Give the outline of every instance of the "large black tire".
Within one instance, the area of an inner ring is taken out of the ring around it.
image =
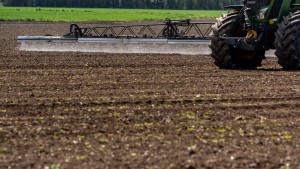
[[[239,37],[246,36],[246,32],[241,31],[242,24],[241,23],[241,18],[239,14],[241,12],[234,12],[225,15],[217,20],[216,24],[212,26],[213,32],[212,30],[211,43],[209,46],[212,52],[211,55],[214,60],[215,65],[222,69],[254,69],[261,65],[262,60],[265,58],[265,51],[248,51],[240,49],[234,48],[233,46],[229,45],[222,39],[219,37],[224,35],[234,37]]]
[[[278,59],[278,63],[286,70],[300,70],[300,17],[300,13],[299,11],[294,13],[290,13],[289,15],[284,17],[282,21],[278,26],[278,28],[275,34],[276,39],[275,40],[274,45],[276,49],[275,53]]]

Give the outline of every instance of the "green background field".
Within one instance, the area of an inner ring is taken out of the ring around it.
[[[83,21],[121,21],[144,20],[163,20],[167,18],[177,19],[190,18],[190,19],[197,18],[214,18],[219,17],[222,13],[226,13],[227,11],[200,10],[155,10],[133,9],[101,9],[79,8],[27,8],[5,7],[0,7],[0,20],[5,21],[64,21],[68,22]]]

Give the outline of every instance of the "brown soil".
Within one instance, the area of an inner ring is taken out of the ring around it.
[[[61,34],[68,31],[68,23],[54,23],[0,22],[0,128],[0,168],[81,168],[233,168],[296,168],[300,166],[300,127],[300,72],[282,71],[275,58],[267,58],[261,68],[252,71],[226,70],[219,70],[208,56],[191,56],[146,54],[64,53],[30,52],[17,51],[16,36],[21,35]]]

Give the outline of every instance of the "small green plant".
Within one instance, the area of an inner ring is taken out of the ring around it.
[[[76,160],[83,160],[87,158],[86,156],[76,156]]]
[[[190,131],[194,131],[196,129],[193,127],[188,127],[187,130]]]
[[[293,138],[291,135],[287,135],[285,136],[281,137],[288,140],[289,140]]]
[[[197,113],[196,112],[188,111],[186,112],[181,112],[179,115],[178,113],[178,117],[182,118],[180,119],[185,119],[194,120],[198,118]]]
[[[60,169],[60,165],[58,164],[52,164],[51,167],[51,169]]]
[[[100,138],[98,141],[103,144],[104,143],[108,143],[110,141],[108,139],[104,138]]]

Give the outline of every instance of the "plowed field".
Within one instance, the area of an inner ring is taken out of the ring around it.
[[[112,168],[248,168],[296,168],[300,166],[300,72],[282,71],[275,58],[268,58],[263,62],[263,66],[256,70],[219,70],[213,63],[209,56],[203,56],[148,54],[126,54],[39,52],[30,52],[18,51],[16,37],[22,35],[62,34],[68,31],[68,23],[44,23],[0,22],[0,168]]]

